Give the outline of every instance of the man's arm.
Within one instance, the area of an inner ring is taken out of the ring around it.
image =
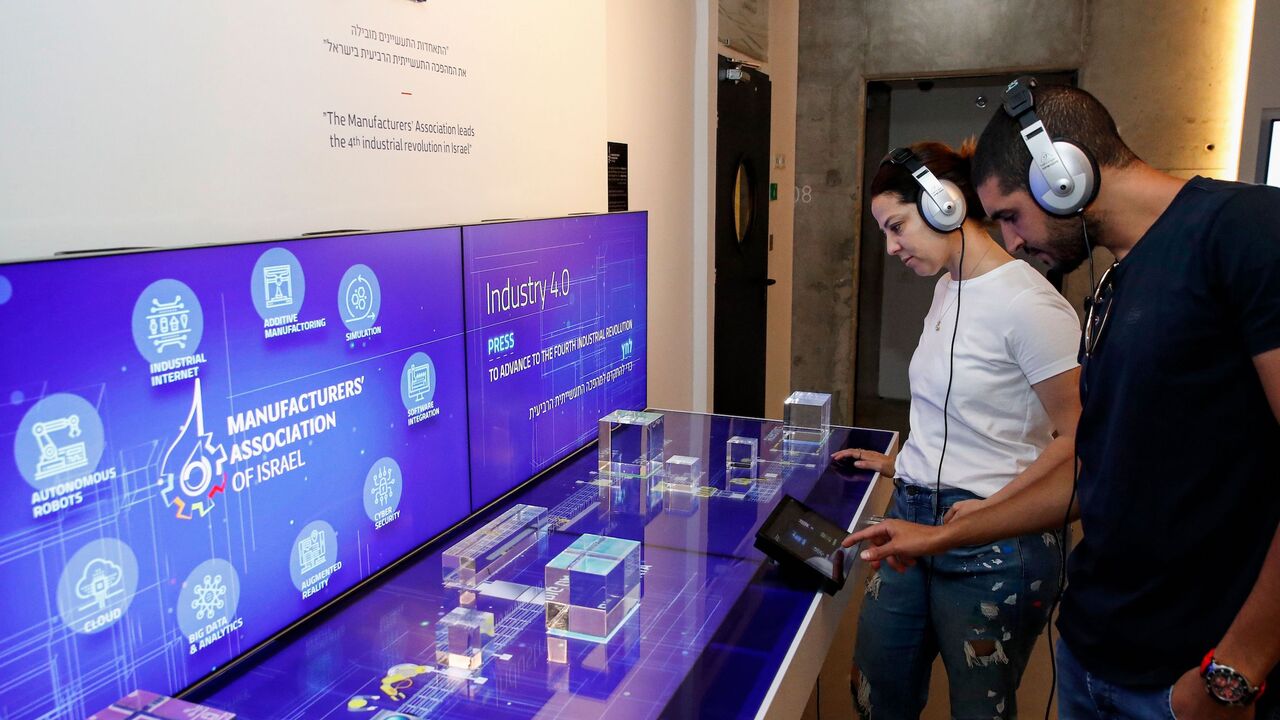
[[[1072,463],[1067,462],[1053,469],[1042,478],[1007,499],[940,526],[920,525],[899,520],[888,520],[848,536],[842,543],[848,548],[859,542],[869,541],[870,545],[859,556],[877,567],[883,560],[899,571],[920,556],[936,554],[957,547],[981,544],[1029,533],[1061,529],[1070,499],[1073,494],[1074,477]],[[1078,501],[1071,506],[1071,519],[1076,519],[1078,512]]]
[[[1260,574],[1249,596],[1219,645],[1218,651],[1221,662],[1236,668],[1256,683],[1260,683],[1280,661],[1280,528],[1277,528]],[[1280,424],[1280,347],[1255,357],[1254,362],[1274,415]]]
[[[1260,685],[1280,662],[1280,526],[1273,537],[1260,574],[1251,592],[1216,649],[1215,659],[1241,673],[1253,683]],[[1178,718],[1216,715],[1225,718],[1233,709],[1215,705],[1207,697],[1197,667],[1185,673],[1175,686],[1174,709]],[[1280,424],[1280,347],[1255,356],[1253,360],[1275,418]],[[1269,688],[1267,693],[1278,692],[1280,688]]]
[[[1031,386],[1054,426],[1056,435],[1041,454],[1021,473],[997,492],[982,500],[964,501],[953,506],[946,518],[947,523],[969,513],[1004,501],[1063,466],[1069,467],[1075,452],[1075,434],[1081,411],[1079,388],[1080,369],[1076,367]],[[973,510],[966,511],[963,503],[972,503]]]

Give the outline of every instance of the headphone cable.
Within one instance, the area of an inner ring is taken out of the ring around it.
[[[935,481],[934,508],[934,525],[938,524],[940,511],[939,493],[940,495],[942,469],[949,437],[949,423],[948,410],[954,375],[954,365],[955,349],[961,306],[961,298],[964,278],[963,273],[963,266],[967,243],[962,225],[960,229],[962,244],[960,254],[957,284],[956,312],[950,344],[949,357],[948,384],[944,398],[943,413],[944,436]]]
[[[959,262],[957,292],[955,307],[956,313],[950,345],[947,389],[944,397],[943,412],[944,433],[935,482],[935,491],[933,496],[934,526],[938,525],[940,518],[940,496],[942,468],[948,442],[949,432],[948,410],[954,372],[955,344],[958,330],[963,282],[963,266],[967,242],[962,225],[960,231],[962,243]],[[926,587],[925,598],[926,616],[931,616],[931,591],[933,572],[933,556],[928,556],[926,563]]]

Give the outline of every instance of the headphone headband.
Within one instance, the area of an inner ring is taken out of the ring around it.
[[[1021,123],[1024,128],[1036,120],[1034,112],[1034,98],[1031,91],[1037,84],[1035,78],[1028,76],[1022,76],[1012,81],[1007,87],[1003,97],[1003,107],[1006,113]]]
[[[923,163],[910,148],[903,147],[892,150],[886,161],[905,168],[921,187],[922,192],[917,202],[918,211],[929,225],[940,232],[951,232],[960,227],[965,219],[967,212],[965,201],[957,186],[949,181],[939,180]]]
[[[1050,138],[1042,122],[1036,114],[1033,90],[1037,84],[1033,77],[1022,76],[1009,83],[1003,95],[1003,110],[1019,123],[1021,137],[1032,158],[1028,171],[1028,185],[1033,199],[1045,211],[1056,216],[1068,216],[1080,213],[1097,195],[1099,173],[1095,163],[1086,150],[1070,140]]]

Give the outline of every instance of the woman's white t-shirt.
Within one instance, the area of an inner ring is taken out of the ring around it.
[[[948,409],[948,434],[940,486],[966,490],[985,498],[1000,490],[1031,464],[1049,444],[1055,427],[1031,386],[1076,367],[1080,336],[1079,319],[1069,303],[1027,263],[1016,259],[975,278],[958,282],[945,273],[936,285],[933,300],[909,368],[911,397],[909,437],[895,463],[896,474],[905,481],[932,488],[937,480],[938,463],[943,450],[943,406],[947,390],[953,329],[956,321],[956,298],[959,291],[959,327],[955,335],[954,372]]]

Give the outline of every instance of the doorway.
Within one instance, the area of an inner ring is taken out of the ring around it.
[[[886,255],[883,236],[870,211],[870,198],[863,198],[860,228],[860,251],[854,417],[854,425],[899,430],[905,443],[909,428],[909,391],[908,366],[919,337],[921,320],[929,309],[936,278],[921,278]],[[979,135],[994,112],[1000,110],[1002,94],[1011,75],[874,81],[867,84],[863,187],[868,189],[889,149],[928,139],[939,140],[957,149],[968,137]],[[1073,71],[1034,73],[1040,83],[1076,85],[1077,74]],[[1061,289],[1062,278],[1049,277]],[[992,229],[993,237],[999,240],[998,229]]]
[[[768,225],[771,82],[766,74],[720,55],[718,66],[718,86],[715,203],[714,375],[713,412],[759,418],[764,414],[767,289],[774,282],[768,278]]]

